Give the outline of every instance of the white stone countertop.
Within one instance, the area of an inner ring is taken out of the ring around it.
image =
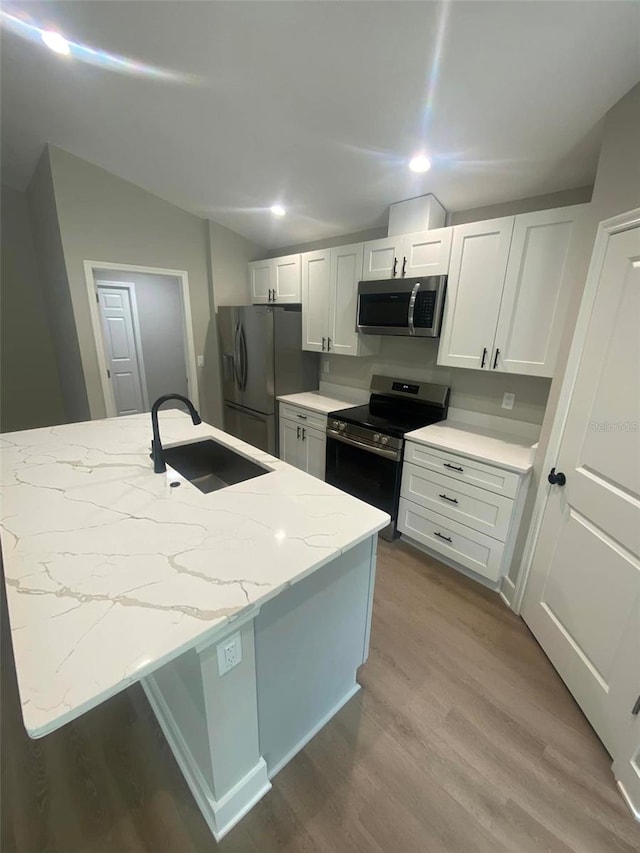
[[[279,396],[277,400],[297,406],[322,414],[327,414],[335,410],[339,410],[347,407],[360,405],[353,399],[342,398],[328,396],[319,391],[311,391]]]
[[[469,458],[491,464],[521,474],[527,473],[532,469],[537,445],[523,436],[505,431],[489,429],[448,419],[405,434],[406,440],[412,441],[439,449],[461,454]]]
[[[147,414],[0,435],[1,489],[0,528],[12,637],[24,723],[32,738],[51,732],[195,645],[216,637],[233,620],[327,563],[388,524],[388,515],[204,423],[194,428],[188,415],[172,410],[160,413],[161,438],[165,447],[210,437],[273,470],[264,475],[205,495],[186,480],[179,489],[168,486],[176,474],[154,474],[149,456],[151,425]]]

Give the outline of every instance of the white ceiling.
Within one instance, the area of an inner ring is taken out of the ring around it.
[[[200,215],[210,217],[266,246],[275,247],[384,224],[390,202],[432,191],[452,211],[588,184],[594,177],[603,114],[640,78],[640,4],[634,2],[325,2],[92,2],[2,4],[6,11],[25,10],[45,28],[59,28],[69,39],[185,75],[185,79],[170,80],[119,73],[61,57],[6,30],[2,37],[2,179],[22,189],[27,184],[45,142],[53,143]],[[423,177],[408,172],[406,159],[424,146],[433,159],[433,169]],[[276,221],[267,210],[275,200],[287,206],[288,216]]]

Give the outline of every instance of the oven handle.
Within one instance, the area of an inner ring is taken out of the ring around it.
[[[327,437],[345,444],[363,449],[376,455],[395,461],[399,461],[401,456],[400,451],[387,448],[377,447],[347,437],[337,431],[328,428],[326,432]]]
[[[418,281],[414,286],[411,293],[408,309],[408,319],[407,324],[409,329],[410,335],[415,335],[414,318],[414,313],[416,298],[422,282]]]

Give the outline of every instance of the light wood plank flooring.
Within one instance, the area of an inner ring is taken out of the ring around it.
[[[214,843],[138,686],[134,687],[44,739],[30,742],[22,726],[6,622],[3,618],[2,679],[2,853],[95,853],[99,851],[188,853],[219,850],[223,853],[536,853],[629,853],[640,851],[640,826],[632,819],[615,788],[608,755],[523,622],[510,612],[496,595],[400,543],[380,543],[371,655],[359,676],[364,689],[275,779],[273,789],[219,846]]]

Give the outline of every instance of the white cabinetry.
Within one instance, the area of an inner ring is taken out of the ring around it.
[[[299,303],[301,299],[301,258],[299,254],[249,263],[251,298],[253,304],[282,304]]]
[[[576,259],[576,235],[585,206],[581,205],[456,226],[454,230],[445,311],[437,363],[444,365],[552,377],[565,314],[569,279]]]
[[[364,243],[364,259],[362,280],[372,280],[399,277],[414,277],[432,275],[443,275],[448,274],[453,228],[440,228],[407,235],[390,237]]]
[[[313,351],[355,356],[371,355],[379,352],[380,340],[374,336],[363,336],[356,332],[357,287],[362,271],[363,247],[362,243],[302,254],[302,301],[303,349]]]
[[[279,418],[280,458],[284,461],[324,481],[325,473],[326,441],[326,415],[321,414],[286,403],[280,403]]]
[[[523,507],[528,477],[492,465],[407,440],[403,467],[398,528],[405,536],[438,555],[441,560],[455,567],[469,570],[496,585],[509,568]]]

